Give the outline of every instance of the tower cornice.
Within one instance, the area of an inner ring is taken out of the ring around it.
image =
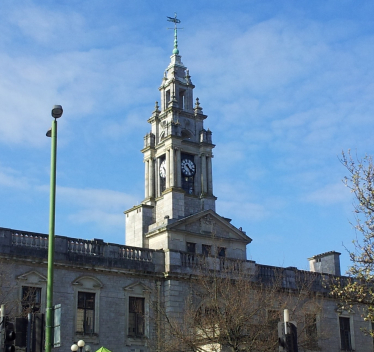
[[[141,150],[141,151],[143,154],[147,152],[148,151],[154,151],[157,149],[154,147],[148,146],[142,149]]]
[[[189,112],[180,108],[171,106],[162,112],[157,116],[159,120],[160,121],[164,120],[164,119],[169,117],[171,113],[174,116],[180,115],[177,117],[181,116],[196,120],[205,120],[208,116],[204,114],[200,113],[197,114],[192,112]],[[152,121],[153,123],[153,116],[147,120],[148,122]]]

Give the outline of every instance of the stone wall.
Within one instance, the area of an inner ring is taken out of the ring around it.
[[[297,268],[281,268],[257,264],[252,261],[237,261],[226,258],[210,257],[174,250],[156,250],[106,243],[99,239],[87,240],[56,236],[56,249],[54,279],[54,304],[62,304],[62,348],[67,351],[73,343],[80,339],[84,339],[94,351],[103,345],[115,352],[155,351],[155,344],[160,334],[154,309],[157,305],[162,306],[170,317],[177,319],[183,316],[185,300],[189,295],[192,276],[201,273],[201,268],[219,271],[232,270],[233,278],[239,269],[254,279],[269,283],[275,275],[282,274],[282,286],[284,290],[298,290],[297,277],[301,275],[316,280],[311,290],[325,296],[322,312],[318,318],[318,330],[324,338],[320,341],[321,351],[329,352],[340,351],[339,317],[345,317],[349,319],[352,335],[352,343],[356,351],[367,352],[374,350],[372,339],[361,332],[362,328],[371,328],[368,322],[364,322],[357,307],[350,312],[340,311],[335,301],[329,298],[322,281],[330,275],[297,270]],[[0,228],[0,258],[1,272],[8,274],[9,280],[2,284],[2,290],[10,290],[6,307],[11,308],[10,300],[15,302],[15,310],[8,313],[14,316],[21,313],[22,286],[40,287],[42,299],[41,311],[45,311],[48,235]],[[95,334],[84,336],[76,332],[77,292],[92,292],[96,294],[95,321]],[[133,337],[128,335],[129,297],[145,298],[145,337]]]

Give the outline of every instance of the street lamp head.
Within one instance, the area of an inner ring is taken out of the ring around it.
[[[52,117],[56,118],[60,118],[61,117],[63,113],[63,109],[61,105],[54,105],[54,107],[52,109],[51,113]]]
[[[85,352],[91,352],[91,346],[89,345],[85,345]]]
[[[77,344],[73,344],[71,347],[71,351],[74,352],[76,352],[78,349],[78,345]]]
[[[83,346],[84,348],[85,344],[84,340],[79,340],[77,344],[78,344],[78,347],[82,348]]]

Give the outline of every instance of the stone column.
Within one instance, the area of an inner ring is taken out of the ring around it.
[[[154,183],[155,175],[154,164],[154,160],[152,157],[149,161],[149,176],[150,174],[149,181],[149,197],[153,198],[155,195],[154,196],[155,186],[155,181]]]
[[[207,169],[206,156],[205,154],[201,154],[201,161],[202,169],[201,173],[202,177],[202,193],[205,194],[207,193]]]
[[[166,152],[166,183],[165,187],[166,189],[170,188],[170,154],[168,149]]]
[[[207,175],[208,193],[209,195],[213,195],[213,188],[212,171],[212,158],[213,157],[209,156],[207,158]]]
[[[194,180],[194,194],[196,195],[200,195],[202,191],[202,183],[201,164],[201,156],[199,155],[195,155],[194,158],[194,162],[196,166],[196,170]]]
[[[191,93],[191,89],[187,89],[185,93],[185,110],[187,111],[192,110],[191,101],[192,103]]]
[[[176,99],[175,93],[176,89],[175,88],[175,83],[174,83],[169,87],[171,87],[170,92],[171,94],[170,99],[173,100],[174,96]]]
[[[176,151],[176,183],[177,187],[181,188],[181,150],[178,148]]]
[[[148,171],[149,173],[149,163],[147,159],[145,162],[145,198],[146,200],[149,196],[149,176]]]
[[[170,183],[170,187],[174,187],[175,185],[175,163],[174,161],[175,155],[173,146],[170,150]]]
[[[159,178],[160,178],[159,174],[160,166],[160,158],[157,158],[155,171],[156,189],[156,197],[159,197],[161,195],[160,182]]]

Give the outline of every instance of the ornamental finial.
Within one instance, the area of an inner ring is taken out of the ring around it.
[[[168,17],[167,15],[167,21],[175,23],[174,24],[174,44],[173,54],[174,54],[178,55],[179,53],[178,45],[177,34],[177,29],[184,29],[182,28],[177,28],[177,24],[181,22],[177,17],[177,13],[176,12],[174,17]],[[169,29],[173,29],[173,28],[167,28]]]

